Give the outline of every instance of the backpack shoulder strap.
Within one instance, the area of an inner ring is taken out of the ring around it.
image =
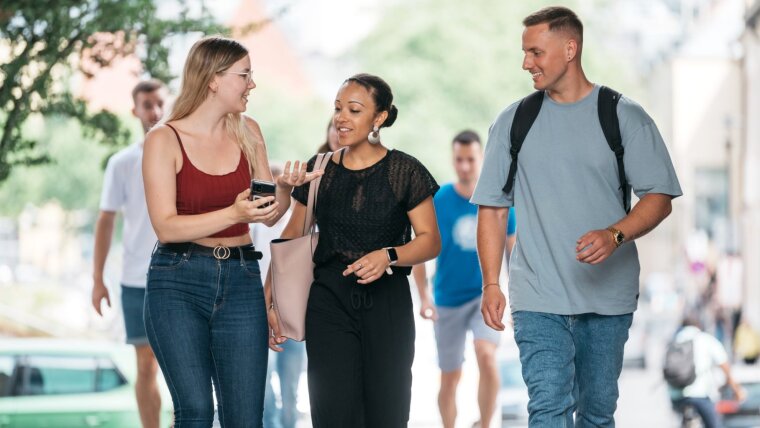
[[[598,100],[598,112],[600,124],[610,149],[614,152],[617,161],[620,184],[620,188],[623,194],[623,202],[626,213],[629,213],[631,208],[630,193],[630,187],[627,181],[623,160],[624,156],[624,149],[621,136],[617,111],[617,105],[622,95],[614,90],[605,86],[601,86],[599,91]]]
[[[510,149],[511,161],[507,181],[502,190],[507,194],[512,191],[517,168],[517,164],[519,152],[526,137],[540,111],[544,97],[544,91],[536,91],[522,99],[518,105],[512,123],[510,133]]]

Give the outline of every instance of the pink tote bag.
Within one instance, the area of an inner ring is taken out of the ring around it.
[[[314,210],[316,203],[319,185],[321,181],[321,176],[311,182],[308,198],[305,220],[301,237],[292,239],[277,239],[270,242],[271,260],[270,269],[273,307],[279,320],[280,332],[282,336],[298,341],[303,341],[305,337],[305,320],[307,304],[311,286],[313,281],[313,272],[314,268],[313,255],[317,245],[319,233],[315,229]],[[332,157],[332,152],[325,154],[319,154],[316,160],[314,170],[323,170]]]

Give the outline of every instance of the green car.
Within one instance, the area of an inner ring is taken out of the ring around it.
[[[133,428],[141,426],[134,390],[136,371],[135,353],[132,347],[124,344],[68,341],[56,339],[0,339],[0,428],[34,428],[39,427],[72,428],[90,427]],[[162,398],[161,427],[169,427],[172,421],[171,400],[163,388]]]

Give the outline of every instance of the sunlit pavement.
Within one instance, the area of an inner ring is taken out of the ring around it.
[[[620,379],[620,397],[615,417],[617,428],[669,428],[677,426],[675,417],[671,410],[666,386],[662,380],[660,365],[664,348],[664,339],[652,336],[647,347],[647,357],[648,365],[646,369],[632,368],[625,368]],[[416,316],[416,352],[413,367],[413,377],[412,398],[409,428],[437,428],[441,426],[437,403],[437,394],[440,385],[435,342],[432,323]],[[478,374],[477,365],[471,343],[468,338],[462,377],[458,391],[457,400],[458,409],[457,428],[470,428],[479,418],[477,403],[477,390]],[[308,413],[308,392],[306,388],[306,378],[304,374],[301,382],[298,407],[304,414],[296,428],[311,428],[310,417]],[[504,333],[499,353],[516,353],[514,342],[510,333]],[[502,425],[498,413],[490,428],[508,428],[512,425]]]

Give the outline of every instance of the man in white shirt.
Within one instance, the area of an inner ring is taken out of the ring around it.
[[[714,404],[719,398],[719,385],[714,373],[714,368],[720,367],[725,376],[726,383],[733,391],[738,401],[743,401],[746,397],[746,393],[742,387],[733,380],[727,354],[723,346],[716,338],[700,329],[698,320],[686,316],[680,329],[673,340],[677,344],[692,341],[695,378],[693,382],[682,389],[670,388],[670,395],[676,408],[682,408],[689,405],[695,408],[704,422],[705,428],[719,428],[723,426]]]
[[[123,213],[123,258],[121,280],[121,296],[127,342],[135,346],[138,372],[135,389],[141,421],[144,428],[158,428],[161,400],[157,382],[158,365],[147,339],[143,317],[143,306],[148,269],[152,251],[157,239],[147,212],[142,174],[143,139],[113,155],[109,160],[105,173],[99,213],[95,228],[95,239],[93,263],[93,274],[92,303],[97,313],[102,316],[101,305],[103,298],[111,306],[110,295],[103,278],[105,262],[109,252],[117,212]],[[144,135],[162,118],[166,92],[164,85],[160,81],[150,80],[137,83],[132,92],[134,106],[131,113],[141,121]]]

